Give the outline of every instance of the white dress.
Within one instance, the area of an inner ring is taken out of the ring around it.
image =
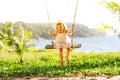
[[[71,48],[71,41],[69,37],[67,37],[69,36],[64,33],[58,33],[56,37],[56,41],[54,45],[54,47],[58,49],[61,48],[65,49],[66,48]]]

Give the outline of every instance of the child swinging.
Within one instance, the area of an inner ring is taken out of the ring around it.
[[[71,46],[72,45],[71,42],[70,37],[69,39],[68,34],[71,35],[73,34],[74,30],[74,25],[72,25],[72,29],[73,30],[69,31],[66,29],[66,25],[62,22],[60,21],[56,23],[55,26],[55,28],[56,30],[54,34],[51,30],[50,33],[50,35],[55,38],[56,38],[56,40],[54,44],[54,48],[58,49],[59,51],[60,60],[62,68],[64,66],[63,55],[63,49],[66,49],[66,60],[69,65],[70,62],[69,57]]]

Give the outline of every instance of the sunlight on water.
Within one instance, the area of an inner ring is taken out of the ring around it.
[[[100,37],[83,38],[78,38],[74,39],[74,43],[78,44],[82,44],[82,47],[81,48],[77,48],[74,50],[79,51],[91,52],[91,51],[95,52],[95,51],[99,52],[103,51],[101,52],[112,51],[120,51],[120,44],[119,46],[120,42],[120,38],[117,36],[102,36]],[[43,41],[31,41],[30,44],[35,44],[38,49],[44,49],[47,44],[51,44],[51,41],[53,40],[47,40]]]

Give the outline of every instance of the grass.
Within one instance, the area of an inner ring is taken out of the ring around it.
[[[40,50],[37,52],[28,52],[24,53],[23,60],[24,60],[23,63],[18,63],[18,59],[19,59],[18,55],[14,53],[0,53],[0,75],[1,77],[12,76],[29,76],[33,75],[46,76],[52,76],[50,77],[57,76],[70,76],[85,75],[99,75],[103,74],[110,75],[116,75],[120,74],[120,52],[91,52],[87,53],[83,52],[76,52],[72,51],[70,56],[70,60],[71,60],[70,64],[67,64],[65,58],[65,52],[63,53],[64,57],[65,65],[63,68],[61,68],[59,59],[59,55],[57,50]]]

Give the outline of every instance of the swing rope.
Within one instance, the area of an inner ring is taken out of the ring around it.
[[[50,29],[51,30],[50,20],[49,15],[47,3],[47,0],[45,0],[46,8],[47,16]]]
[[[78,6],[78,0],[76,2],[76,4],[74,16],[73,24],[75,24],[76,15]]]
[[[50,29],[51,32],[52,30],[50,22],[49,13],[48,11],[47,0],[45,0],[46,8],[47,16]],[[53,46],[54,44],[53,39],[51,35],[52,41],[51,40],[52,44]]]
[[[76,4],[74,16],[72,27],[74,28],[75,20],[76,20],[76,16],[78,5],[78,0],[76,2]],[[74,34],[72,34],[72,41],[71,39],[72,46],[73,48],[73,42]]]

